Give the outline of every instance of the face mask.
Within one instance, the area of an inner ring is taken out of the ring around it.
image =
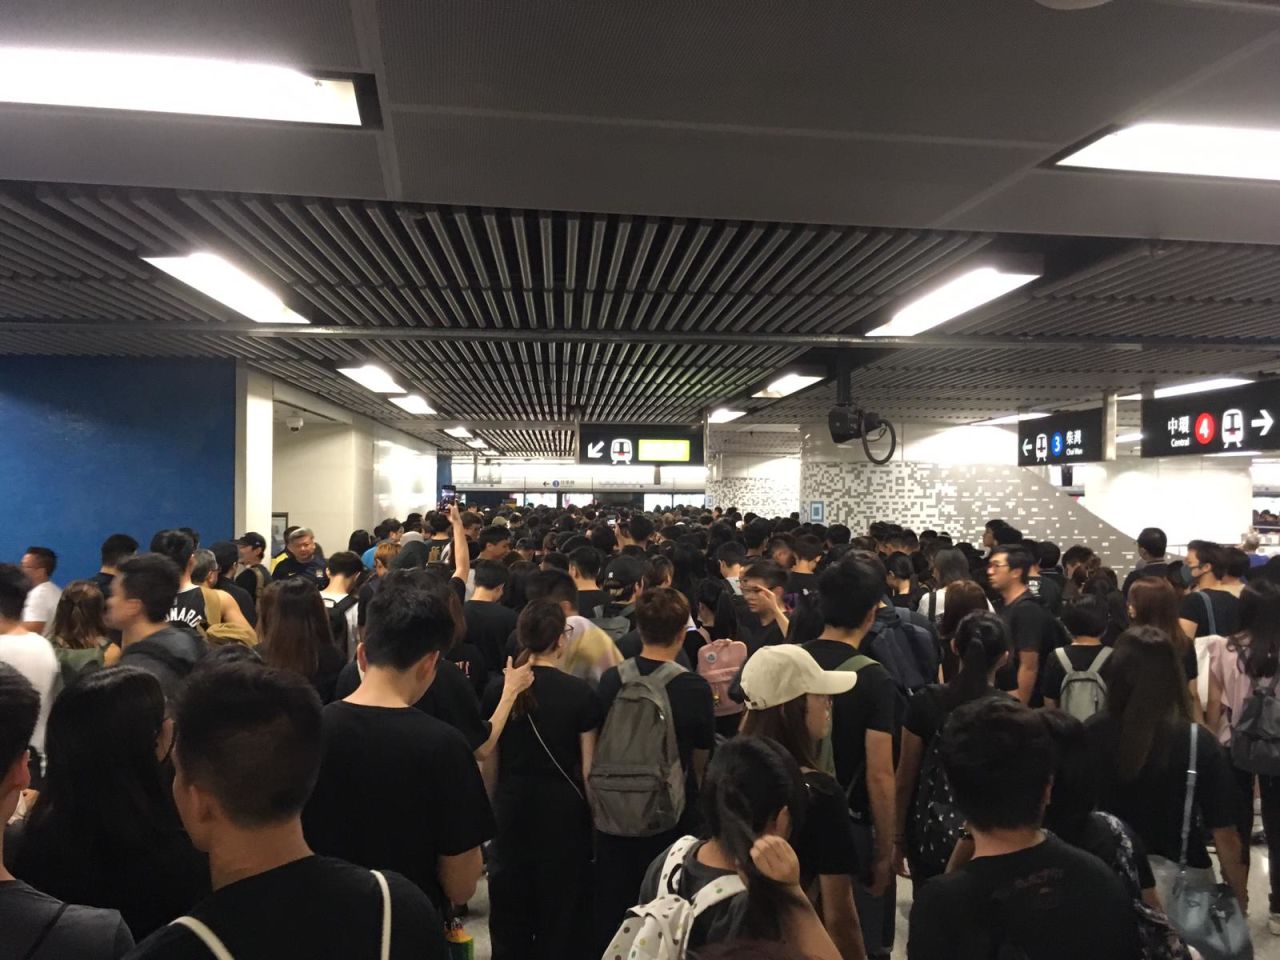
[[[1195,579],[1191,571],[1191,567],[1185,563],[1178,569],[1179,577],[1183,585],[1188,587],[1192,585]]]

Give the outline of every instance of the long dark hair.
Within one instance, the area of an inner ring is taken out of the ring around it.
[[[782,887],[760,874],[749,853],[770,820],[785,807],[790,811],[792,837],[799,831],[806,811],[807,796],[800,768],[788,751],[773,741],[757,737],[736,737],[717,749],[708,767],[701,797],[703,809],[709,831],[734,866],[746,876],[748,901],[741,935],[774,941],[781,938],[783,913],[794,906],[792,898]]]
[[[89,580],[77,580],[70,583],[64,588],[55,611],[52,634],[57,644],[70,649],[90,649],[109,634],[105,619],[105,597],[96,582]]]
[[[1109,664],[1108,695],[1105,711],[1118,721],[1118,774],[1122,781],[1133,781],[1149,761],[1160,762],[1166,755],[1173,734],[1182,731],[1192,719],[1191,702],[1180,654],[1164,632],[1152,626],[1137,626],[1129,629],[1119,637]]]
[[[1280,586],[1270,581],[1254,578],[1243,590],[1240,596],[1240,632],[1228,640],[1228,647],[1239,655],[1247,675],[1254,679],[1274,677],[1280,668]]]
[[[961,704],[977,699],[987,693],[990,688],[988,676],[991,670],[1010,649],[1008,629],[1001,617],[984,609],[978,612],[969,613],[959,624],[952,639],[959,659],[959,672],[947,685],[947,699],[949,707],[953,709]],[[948,597],[952,593],[948,587]]]
[[[764,709],[746,711],[740,729],[740,736],[752,736],[770,739],[784,748],[801,768],[816,769],[815,750],[816,745],[810,737],[807,722],[807,696],[799,696],[782,704]]]
[[[961,621],[971,613],[989,611],[987,596],[979,584],[971,580],[952,581],[946,588],[943,611],[939,625],[939,633],[942,638],[948,640],[954,636]]]
[[[292,671],[310,680],[318,674],[321,645],[334,645],[329,619],[319,592],[312,582],[299,576],[287,580],[271,582],[264,590],[259,604],[257,628],[264,662],[269,666]]]
[[[1133,609],[1132,626],[1145,626],[1157,628],[1170,639],[1180,654],[1185,654],[1194,642],[1185,635],[1179,622],[1180,618],[1177,596],[1172,586],[1161,578],[1139,578],[1130,585],[1128,603]]]
[[[517,623],[517,643],[520,651],[514,664],[521,666],[535,654],[547,653],[563,638],[567,619],[559,604],[549,599],[540,599],[529,602],[519,616]],[[518,717],[527,715],[538,709],[532,686],[519,695],[512,709],[512,715]]]
[[[1038,713],[1054,741],[1056,759],[1051,797],[1044,818],[1044,826],[1071,844],[1082,835],[1099,798],[1099,782],[1096,759],[1081,721],[1062,710],[1043,710]]]
[[[110,857],[138,846],[148,846],[160,833],[177,822],[156,749],[165,718],[165,698],[159,682],[151,673],[133,666],[121,666],[88,674],[61,692],[49,714],[46,737],[47,762],[46,779],[26,826],[30,837],[47,830],[68,848],[100,857]]]

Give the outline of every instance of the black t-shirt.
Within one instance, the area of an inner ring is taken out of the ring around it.
[[[505,649],[506,641],[516,628],[518,614],[500,603],[471,600],[465,603],[464,612],[467,630],[467,642],[476,646],[484,658],[490,674],[500,674],[505,666]]]
[[[97,585],[103,594],[105,598],[110,596],[112,584],[115,578],[114,575],[100,571],[92,575],[89,579]]]
[[[796,599],[817,592],[819,575],[815,573],[806,573],[790,572],[785,592],[787,598]]]
[[[41,960],[119,960],[133,947],[134,939],[117,911],[70,905],[58,916],[62,903],[21,881],[0,881],[0,956]],[[43,934],[44,939],[35,954],[29,952]]]
[[[632,630],[619,639],[616,644],[620,653],[625,660],[640,656],[643,648],[643,642],[639,630]],[[694,670],[694,659],[690,657],[688,652],[691,636],[696,636],[701,640],[701,635],[694,631],[689,631],[686,635],[686,640],[676,657],[676,662],[687,670]],[[701,646],[698,642],[695,646]]]
[[[311,580],[319,590],[323,590],[328,584],[328,578],[325,573],[325,564],[318,551],[311,561],[303,563],[290,554],[286,554],[282,560],[277,564],[272,572],[272,579],[278,581],[290,579],[301,576]]]
[[[499,832],[493,844],[495,855],[505,862],[557,859],[590,859],[591,817],[583,798],[581,734],[598,729],[603,719],[600,701],[587,682],[549,666],[535,666],[531,692],[536,705],[530,716],[511,716],[498,742],[499,773],[493,806]],[[497,707],[502,693],[502,680],[494,678],[484,696],[483,713],[490,716]]]
[[[612,598],[607,591],[599,590],[580,590],[578,597],[578,609],[581,615],[589,619],[596,617],[595,608],[605,606],[610,603]]]
[[[1002,607],[999,613],[1008,628],[1013,649],[1008,664],[997,673],[996,686],[1003,690],[1016,691],[1020,653],[1031,652],[1039,655],[1041,668],[1054,649],[1065,642],[1065,633],[1043,604],[1027,590],[1011,603]],[[1038,683],[1032,692],[1032,706],[1040,706],[1039,688]]]
[[[714,703],[710,687],[704,679],[695,672],[687,671],[672,679],[665,688],[671,705],[680,759],[686,775],[686,802],[685,813],[681,819],[682,829],[698,822],[697,803],[698,791],[692,768],[692,754],[695,749],[711,751],[715,742],[715,726]],[[612,667],[603,674],[597,692],[602,704],[602,722],[621,688],[618,667]],[[634,660],[641,675],[646,676],[661,668],[663,661],[636,656]]]
[[[259,580],[256,570],[262,570],[264,575],[264,582],[263,587],[272,580],[270,572],[262,563],[244,570],[234,578],[235,584],[248,593],[256,602],[259,591]]]
[[[855,875],[870,867],[859,862],[845,793],[833,778],[819,771],[808,771],[803,774],[808,796],[808,805],[799,830],[794,832],[790,840],[801,866],[802,882],[806,887],[816,878],[823,875]]]
[[[1133,780],[1121,780],[1117,769],[1120,728],[1115,718],[1104,711],[1086,721],[1086,731],[1094,748],[1100,777],[1099,808],[1111,813],[1130,826],[1142,840],[1148,852],[1176,861],[1180,854],[1185,788],[1189,757],[1189,724],[1182,722],[1158,735],[1147,763]],[[1233,825],[1233,768],[1226,754],[1211,734],[1201,729],[1197,736],[1197,778],[1194,795],[1199,822],[1209,830]],[[1189,837],[1188,862],[1191,867],[1208,867],[1210,863],[1201,831],[1193,828]]]
[[[215,589],[225,591],[234,599],[242,614],[251,626],[256,626],[257,619],[256,610],[256,603],[253,594],[243,589],[230,579],[222,576],[216,583]]]
[[[849,808],[861,819],[866,820],[870,812],[869,800],[866,787],[866,732],[870,730],[886,733],[897,739],[899,695],[895,681],[887,669],[878,663],[871,663],[858,671],[858,682],[852,690],[834,697],[831,740],[837,779],[842,786],[853,784],[849,798]],[[858,651],[846,643],[827,639],[817,639],[803,645],[823,670],[835,670],[857,655]]]
[[[1142,840],[1132,829],[1111,814],[1093,811],[1077,822],[1066,824],[1055,824],[1052,829],[1058,838],[1097,857],[1110,867],[1128,888],[1129,882],[1122,862],[1129,861],[1137,873],[1137,889],[1127,890],[1133,899],[1141,898],[1142,891],[1155,887],[1154,875]]]
[[[357,626],[362,627],[367,625],[368,606],[380,587],[382,578],[375,575],[368,580],[361,588],[358,593],[357,618]]]
[[[368,869],[323,856],[310,856],[236,882],[217,891],[189,913],[210,928],[236,960],[277,960],[286,956],[313,960],[375,960],[379,955],[383,916],[382,895],[378,882]],[[384,870],[391,899],[391,959],[396,960],[447,960],[442,918],[427,897],[403,876]],[[212,960],[209,950],[191,930],[181,926],[167,926],[138,947],[130,960]],[[358,808],[351,809],[353,820],[360,815]]]
[[[1163,560],[1151,562],[1133,570],[1127,575],[1123,583],[1122,593],[1127,597],[1130,588],[1137,579],[1166,579],[1169,564]]]
[[[448,660],[455,664],[475,690],[477,698],[482,697],[491,678],[487,667],[487,663],[479,648],[469,642],[463,642],[451,650],[448,655]]]
[[[1181,600],[1179,618],[1196,622],[1195,638],[1213,635],[1232,636],[1240,630],[1239,611],[1240,601],[1236,596],[1223,590],[1210,589],[1186,594]],[[1210,601],[1214,614],[1214,622],[1211,629],[1209,611],[1204,598]]]
[[[926,747],[943,727],[955,705],[948,696],[949,689],[947,684],[931,684],[921,689],[908,700],[902,726],[922,740]],[[979,698],[1008,696],[1005,692],[989,686]]]
[[[436,677],[422,698],[414,704],[415,708],[447,724],[460,732],[473,751],[488,739],[490,726],[480,713],[478,697],[471,683],[457,665],[442,658],[438,661]],[[342,670],[335,686],[335,700],[341,700],[351,695],[360,685],[359,669],[355,662],[349,662]]]
[[[936,877],[918,891],[910,916],[908,960],[987,960],[995,955],[1001,942],[1036,960],[1132,960],[1139,955],[1136,920],[1131,901],[1119,879],[1097,858],[1048,835],[1043,842],[1031,848],[1004,855],[974,859],[956,872]]]
[[[302,817],[307,840],[316,852],[341,858],[368,868],[396,870],[415,883],[441,911],[447,908],[437,875],[437,857],[463,854],[493,837],[495,827],[489,803],[471,748],[455,729],[417,709],[371,707],[336,701],[324,709],[324,751],[319,778]]]
[[[1063,587],[1053,578],[1042,576],[1028,578],[1028,591],[1035,597],[1039,598],[1045,607],[1055,617],[1061,613],[1063,598]]]
[[[708,908],[694,920],[690,933],[688,946],[690,950],[696,950],[709,944],[722,943],[736,938],[747,917],[748,896],[745,891],[725,899]],[[715,881],[731,876],[731,872],[701,863],[697,858],[697,852],[706,842],[702,841],[694,846],[686,856],[682,868],[675,873],[676,892],[690,901],[702,889]],[[653,860],[646,872],[640,888],[639,903],[646,903],[667,892],[658,890],[662,872],[670,847],[667,847]]]

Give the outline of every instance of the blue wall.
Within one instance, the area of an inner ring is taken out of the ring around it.
[[[235,362],[213,360],[38,357],[0,357],[0,422],[3,426],[3,445],[0,449],[0,561],[17,563],[28,544],[49,545],[60,557],[54,579],[60,584],[93,574],[100,566],[100,543],[113,532],[130,533],[145,550],[154,532],[165,527],[191,526],[206,544],[233,536],[235,437]]]

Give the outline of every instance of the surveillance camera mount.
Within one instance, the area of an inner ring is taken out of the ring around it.
[[[867,459],[877,465],[884,465],[890,462],[896,452],[897,442],[896,431],[892,423],[875,412],[862,409],[852,400],[851,373],[848,356],[842,354],[837,360],[835,380],[836,384],[836,406],[829,411],[828,422],[833,442],[839,444],[854,440],[860,440]],[[887,448],[874,451],[872,445],[881,446],[887,437]]]

